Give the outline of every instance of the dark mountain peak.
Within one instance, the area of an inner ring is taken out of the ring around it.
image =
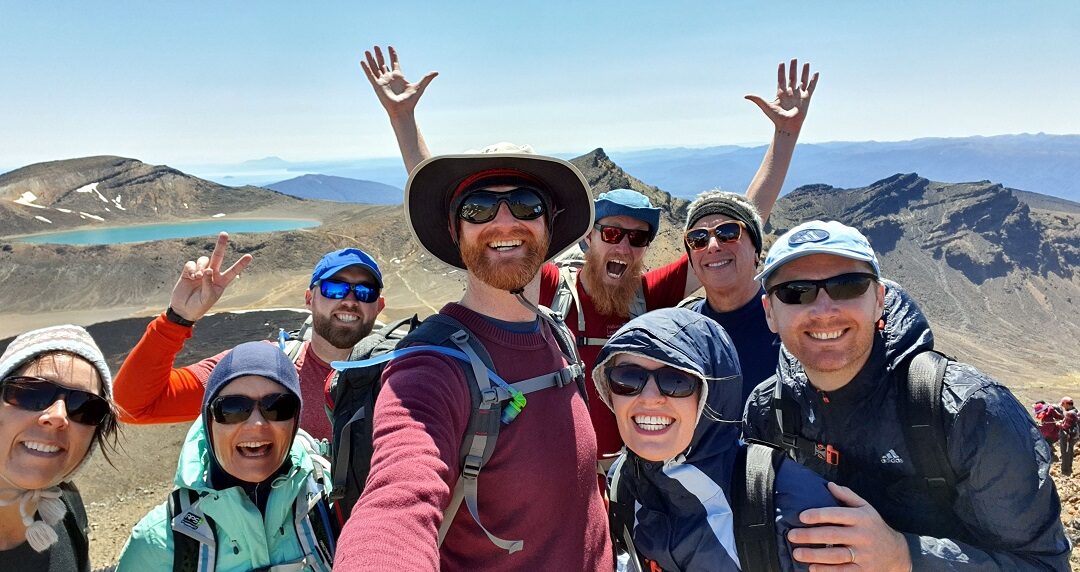
[[[977,283],[1019,272],[1046,276],[1051,273],[1071,279],[1080,251],[1068,243],[1076,240],[1076,232],[1067,230],[1069,213],[1054,213],[1041,219],[1033,216],[1029,206],[1003,185],[987,181],[953,184],[933,182],[912,173],[899,173],[862,188],[840,189],[824,185],[801,187],[780,200],[767,228],[771,231],[782,232],[808,219],[835,219],[863,230],[879,254],[890,254],[905,238]]]

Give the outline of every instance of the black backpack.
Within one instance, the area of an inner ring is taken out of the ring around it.
[[[391,324],[362,341],[353,354],[359,358],[366,352],[367,360],[331,363],[337,371],[331,378],[331,419],[334,431],[332,469],[334,488],[335,510],[344,523],[364,489],[373,451],[373,426],[371,415],[381,384],[381,374],[387,362],[396,357],[417,351],[437,351],[451,355],[463,362],[462,371],[468,381],[473,407],[461,452],[463,470],[444,515],[438,538],[440,546],[463,501],[475,521],[495,545],[511,553],[523,548],[521,540],[507,541],[493,535],[480,523],[476,489],[479,473],[494,452],[504,406],[514,400],[515,393],[520,396],[553,387],[560,388],[573,383],[587,404],[583,366],[578,357],[570,331],[552,311],[539,306],[568,364],[560,370],[504,386],[494,382],[488,372],[494,372],[492,361],[486,350],[459,321],[444,314],[435,314],[417,325],[415,318]],[[398,331],[406,322],[410,331],[399,340]]]
[[[776,473],[785,456],[782,450],[768,445],[754,442],[738,449],[730,492],[731,507],[735,521],[734,536],[741,568],[748,571],[781,572],[775,524],[774,483]],[[609,522],[615,549],[630,554],[630,572],[651,572],[656,566],[644,567],[633,543],[632,528],[635,507],[621,478],[625,465],[620,463],[612,475],[609,485]]]
[[[326,410],[332,426],[331,459],[332,490],[331,499],[340,522],[346,521],[352,508],[361,493],[369,471],[372,448],[372,411],[381,386],[380,380],[386,362],[364,367],[355,367],[334,372],[330,379]],[[415,315],[388,324],[366,336],[352,349],[349,362],[359,361],[382,355],[394,350],[403,338],[419,326],[420,320]]]

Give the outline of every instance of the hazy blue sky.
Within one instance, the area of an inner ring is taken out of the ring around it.
[[[417,78],[430,69],[441,71],[421,102],[418,116],[433,152],[456,152],[501,140],[529,143],[542,152],[584,152],[600,145],[608,149],[762,143],[772,134],[769,124],[743,93],[774,94],[776,63],[797,55],[823,74],[802,139],[809,142],[1000,134],[1026,132],[1079,133],[1080,1],[1000,2],[979,1],[667,2],[498,1],[472,2],[172,2],[36,2],[0,0],[0,168],[92,154],[115,154],[166,164],[237,161],[275,155],[291,160],[370,158],[397,155],[388,121],[357,64],[365,47],[391,43],[399,49],[407,75]]]

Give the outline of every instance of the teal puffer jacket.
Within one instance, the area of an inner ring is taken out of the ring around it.
[[[192,490],[203,497],[192,507],[213,521],[213,536],[216,541],[216,550],[210,551],[204,544],[199,559],[199,572],[243,572],[263,568],[293,572],[331,572],[331,563],[317,546],[313,530],[305,517],[308,509],[318,498],[315,463],[298,437],[290,449],[291,468],[273,484],[264,515],[238,486],[223,490],[213,489],[207,481],[210,447],[202,418],[191,426],[181,451],[174,483],[179,488]],[[171,572],[173,568],[174,538],[173,523],[169,520],[167,502],[152,509],[134,528],[121,555],[117,572]],[[203,520],[202,532],[207,532],[208,528]],[[199,524],[200,518],[188,520]]]

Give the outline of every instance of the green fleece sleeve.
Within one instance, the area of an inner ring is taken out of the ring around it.
[[[122,551],[116,572],[172,572],[173,552],[172,532],[167,517],[167,506],[163,504],[156,507],[136,524]]]

